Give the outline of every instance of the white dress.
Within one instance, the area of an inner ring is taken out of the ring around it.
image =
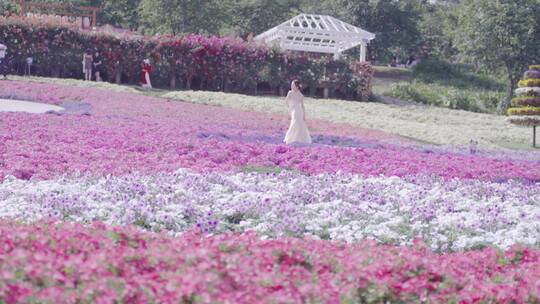
[[[304,119],[303,100],[303,96],[300,92],[296,92],[290,91],[286,99],[286,100],[291,118],[291,122],[288,130],[285,136],[284,142],[287,144],[296,143],[302,143],[311,144],[312,140],[306,123]]]

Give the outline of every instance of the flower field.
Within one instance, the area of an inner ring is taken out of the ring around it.
[[[429,251],[419,243],[410,248],[401,248],[365,241],[352,245],[346,245],[318,240],[282,238],[275,240],[262,240],[252,233],[220,235],[207,237],[193,232],[174,238],[161,234],[143,233],[131,228],[109,228],[99,223],[86,227],[78,225],[44,222],[29,226],[5,222],[0,225],[1,253],[2,257],[0,295],[7,303],[54,300],[64,302],[88,302],[111,303],[120,300],[132,303],[191,303],[196,302],[252,303],[259,302],[296,303],[307,302],[379,303],[387,301],[474,302],[489,300],[525,302],[538,300],[540,261],[540,251],[517,246],[504,252],[489,248],[468,253],[440,255]]]
[[[309,116],[319,119],[339,123],[347,123],[357,127],[364,128],[377,129],[407,137],[415,138],[428,143],[450,147],[467,146],[471,139],[476,140],[481,147],[492,150],[526,148],[530,146],[530,132],[525,132],[520,128],[509,123],[505,117],[489,114],[484,114],[424,105],[397,106],[367,102],[345,102],[341,100],[329,99],[318,99],[306,98],[306,111]],[[285,113],[279,100],[273,97],[255,97],[236,94],[226,94],[218,92],[182,91],[166,93],[163,97],[172,99],[189,101],[195,103],[217,105],[236,108],[244,110],[257,111],[272,113]]]
[[[341,124],[347,124],[364,129],[375,129],[413,139],[433,145],[442,146],[447,150],[454,150],[458,147],[467,147],[471,139],[477,141],[479,147],[490,150],[490,155],[504,153],[505,157],[514,154],[521,154],[518,158],[534,157],[540,161],[540,157],[530,153],[516,153],[514,149],[525,150],[530,149],[530,132],[508,122],[506,118],[502,116],[442,108],[430,106],[398,106],[372,102],[347,102],[342,100],[306,98],[308,116],[320,120]],[[87,82],[69,79],[61,79],[62,83],[85,88],[98,88],[118,92],[150,95],[176,101],[185,101],[196,104],[211,105],[249,111],[286,115],[286,110],[283,106],[282,99],[275,97],[263,97],[219,92],[197,91],[178,91],[174,92],[157,90],[149,92],[142,92],[136,88],[111,84],[103,82]],[[55,78],[34,77],[16,78],[21,80],[56,84],[59,80]]]
[[[0,113],[0,303],[80,302],[169,303],[267,303],[361,303],[402,302],[464,303],[493,302],[537,303],[540,299],[540,160],[536,152],[479,151],[473,154],[463,150],[423,145],[397,135],[351,125],[315,119],[308,122],[315,143],[310,146],[285,146],[281,142],[289,120],[277,111],[267,113],[181,102],[126,91],[8,80],[0,85],[0,96],[60,105],[64,111],[42,114]]]

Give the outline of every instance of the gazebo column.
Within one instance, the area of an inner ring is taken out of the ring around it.
[[[361,62],[365,62],[366,61],[367,51],[367,47],[365,43],[363,43],[361,44],[360,53],[360,60]]]

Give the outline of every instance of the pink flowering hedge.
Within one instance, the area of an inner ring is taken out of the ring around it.
[[[152,37],[113,36],[107,34],[86,32],[52,23],[37,22],[26,19],[0,17],[0,40],[8,46],[8,58],[15,64],[23,64],[27,56],[33,56],[41,75],[82,78],[82,54],[86,48],[96,49],[103,57],[108,81],[138,83],[140,75],[140,65],[145,58],[152,58],[156,69],[151,82],[157,87],[176,86],[202,88],[209,90],[224,90],[240,92],[254,92],[258,84],[267,83],[276,93],[279,87],[287,87],[292,79],[298,78],[314,92],[327,69],[327,78],[336,84],[337,93],[341,98],[358,99],[367,99],[371,94],[371,81],[374,71],[369,63],[337,61],[330,58],[303,54],[280,52],[235,38],[192,35],[181,37],[162,36]]]
[[[245,112],[230,109],[167,101],[144,96],[91,89],[9,81],[0,88],[0,96],[8,92],[13,96],[66,106],[66,113],[35,115],[20,113],[0,113],[0,176],[13,175],[19,178],[49,178],[78,172],[100,174],[122,174],[132,172],[171,172],[181,168],[190,168],[200,172],[207,171],[235,172],[251,167],[277,168],[300,171],[310,174],[338,171],[368,175],[404,176],[415,175],[435,175],[447,178],[473,178],[498,181],[511,179],[540,180],[540,166],[534,161],[501,159],[484,156],[428,151],[400,146],[406,141],[381,132],[358,129],[344,125],[335,125],[319,121],[309,121],[316,143],[309,147],[290,147],[281,143],[288,119],[282,116]]]
[[[516,247],[504,252],[489,248],[463,253],[435,254],[419,243],[410,248],[380,245],[367,241],[353,245],[318,240],[282,238],[277,240],[261,240],[254,234],[207,236],[192,232],[175,238],[160,234],[143,233],[129,227],[113,228],[97,223],[87,227],[75,224],[45,222],[28,225],[0,221],[0,298],[9,303],[24,303],[49,301],[94,303],[206,303],[210,302],[245,303],[279,302],[284,303],[316,302],[329,303],[375,303],[391,301],[445,303],[451,302],[468,303],[537,303],[540,299],[540,250]]]

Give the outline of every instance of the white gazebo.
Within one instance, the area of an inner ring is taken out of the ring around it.
[[[276,45],[285,50],[291,50],[334,54],[334,58],[339,58],[344,51],[360,45],[361,49],[360,56],[360,61],[366,61],[367,46],[371,40],[375,38],[374,34],[330,16],[326,15],[301,14],[255,37],[254,41],[265,43],[268,45]]]

